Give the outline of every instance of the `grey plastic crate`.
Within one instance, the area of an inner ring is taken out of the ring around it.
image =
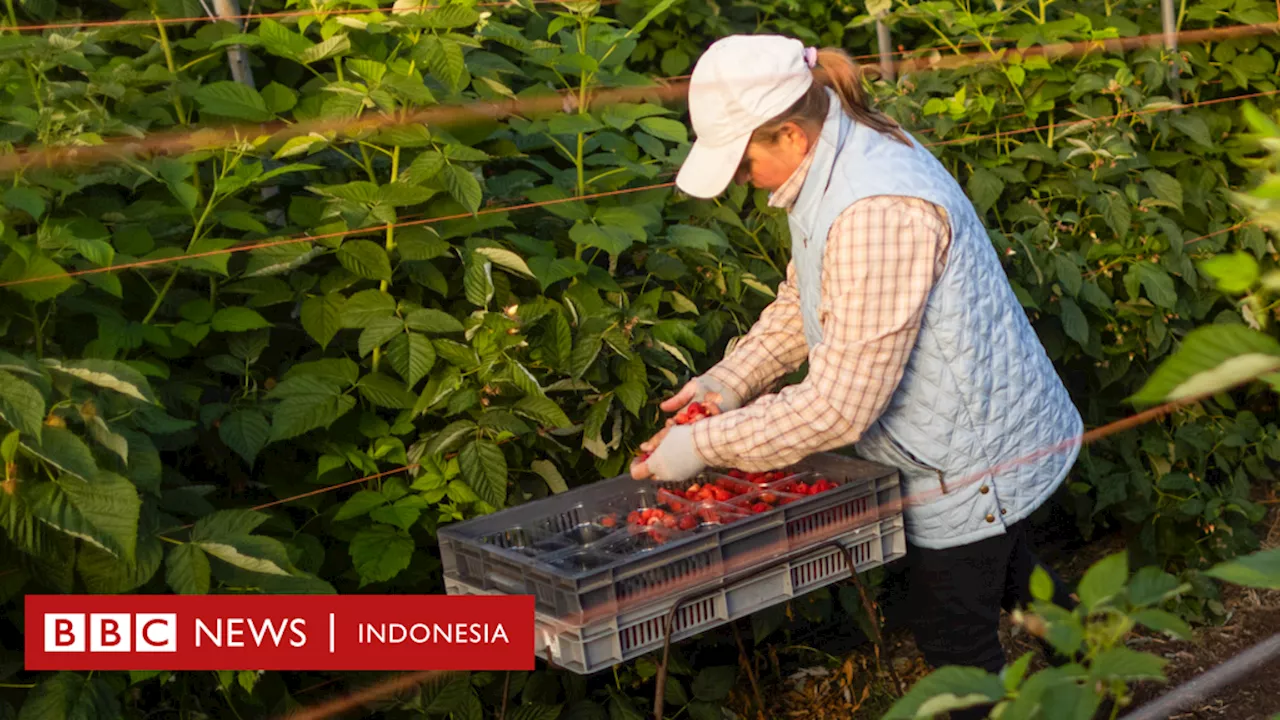
[[[613,512],[623,519],[630,509],[657,506],[663,498],[659,484],[621,476],[440,529],[438,535],[445,576],[487,592],[534,595],[538,612],[573,626],[583,626],[619,614],[619,609],[646,604],[650,599],[672,596],[715,582],[728,574],[831,539],[894,514],[882,512],[885,507],[896,508],[900,493],[896,469],[839,455],[825,453],[812,456],[791,469],[797,473],[818,472],[839,486],[817,495],[791,498],[792,502],[757,515],[730,515],[739,509],[721,502],[713,506],[734,521],[723,524],[704,524],[692,530],[653,528],[661,543],[624,527],[606,528],[594,522]],[[754,491],[779,494],[773,482]]]
[[[731,575],[726,583],[709,588],[684,602],[673,616],[672,642],[685,639],[725,623],[850,577],[846,555],[840,549],[823,545],[822,549],[796,552],[766,571],[734,582]],[[536,613],[535,650],[538,656],[578,674],[589,674],[662,648],[666,618],[679,598],[688,593],[680,592],[586,625],[571,624],[540,612]],[[828,541],[850,549],[858,573],[904,557],[906,548],[902,517],[898,516],[852,530]],[[454,595],[498,593],[446,576],[447,593]]]

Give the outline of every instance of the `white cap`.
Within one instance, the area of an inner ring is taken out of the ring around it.
[[[693,197],[712,198],[723,192],[735,175],[754,131],[786,110],[803,96],[814,82],[804,44],[797,40],[777,35],[732,35],[714,42],[696,63],[690,82],[688,96],[689,111],[696,139],[676,178],[678,188]]]

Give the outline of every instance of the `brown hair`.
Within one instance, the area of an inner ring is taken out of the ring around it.
[[[845,113],[858,122],[909,146],[911,142],[900,126],[891,118],[868,105],[860,81],[861,69],[847,53],[837,48],[824,48],[817,51],[817,66],[814,70],[814,82],[806,93],[788,109],[757,129],[752,137],[753,141],[774,141],[783,124],[790,122],[797,124],[812,138],[819,134],[829,110],[829,97],[826,91],[829,87],[840,100]]]

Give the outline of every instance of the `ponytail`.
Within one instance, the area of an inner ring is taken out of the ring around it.
[[[766,123],[753,134],[754,139],[773,139],[784,123],[792,122],[800,126],[813,137],[819,133],[829,110],[829,97],[826,90],[831,89],[840,101],[844,112],[859,123],[890,137],[908,146],[912,144],[904,130],[891,118],[868,105],[860,80],[862,70],[848,54],[839,48],[822,48],[816,52],[816,65],[813,70],[814,83],[804,95],[786,111]]]

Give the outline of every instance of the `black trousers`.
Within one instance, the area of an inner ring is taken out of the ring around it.
[[[1032,548],[1028,532],[1029,520],[1023,520],[1009,527],[1005,534],[959,547],[935,550],[909,546],[900,582],[905,584],[906,620],[927,662],[936,668],[948,665],[975,666],[997,674],[1004,666],[1006,658],[998,636],[1001,611],[1027,606],[1031,603],[1030,577],[1037,564],[1049,572],[1055,587],[1054,602],[1066,608],[1075,607],[1068,588],[1050,567],[1039,562]],[[989,706],[951,713],[952,720],[987,717]]]

